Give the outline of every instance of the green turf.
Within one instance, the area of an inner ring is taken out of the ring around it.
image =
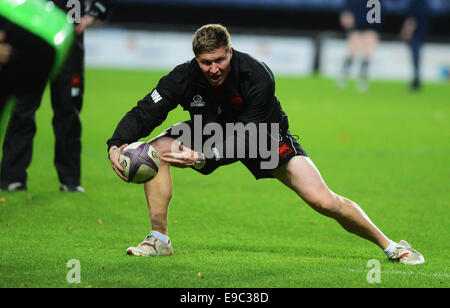
[[[53,164],[54,140],[51,123],[52,113],[47,92],[37,115],[38,128],[32,164],[29,169],[28,192],[0,193],[0,267],[0,287],[290,287],[450,287],[449,179],[450,151],[449,106],[450,87],[445,84],[427,84],[420,94],[407,93],[405,82],[373,82],[369,93],[359,93],[352,87],[339,92],[332,81],[321,78],[277,78],[277,95],[289,117],[292,133],[300,135],[300,142],[318,167],[331,190],[357,201],[384,233],[394,240],[406,239],[425,255],[427,263],[421,266],[406,266],[388,262],[381,251],[374,245],[345,232],[337,223],[314,212],[292,192],[274,180],[256,181],[240,163],[225,167],[206,177],[189,170],[173,169],[174,193],[169,215],[170,225],[169,230],[175,251],[174,257],[156,258],[129,257],[125,253],[126,247],[140,243],[150,229],[142,185],[125,184],[113,173],[106,156],[106,141],[123,115],[154,87],[162,73],[150,72],[88,70],[86,76],[86,93],[83,113],[83,146],[82,169],[85,194],[61,194]],[[78,259],[81,265],[81,284],[70,284],[66,281],[67,261]],[[369,284],[366,279],[369,259],[378,259],[381,265],[381,284]],[[173,123],[187,119],[188,114],[177,108],[152,136]]]

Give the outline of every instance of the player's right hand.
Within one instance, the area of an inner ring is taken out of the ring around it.
[[[122,166],[120,165],[119,160],[121,154],[125,147],[129,145],[128,144],[124,144],[113,151],[110,151],[110,162],[113,169],[120,178],[126,182],[130,182],[129,181],[124,175],[123,172],[124,170]]]

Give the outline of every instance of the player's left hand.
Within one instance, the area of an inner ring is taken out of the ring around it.
[[[176,144],[175,150],[169,153],[164,154],[159,158],[163,161],[166,162],[175,167],[182,168],[192,167],[194,163],[198,161],[198,153],[187,147],[184,147],[182,143],[178,143],[180,144]]]
[[[77,35],[81,35],[87,27],[91,25],[95,20],[95,19],[93,16],[86,14],[81,17],[80,23],[76,26],[75,31]]]

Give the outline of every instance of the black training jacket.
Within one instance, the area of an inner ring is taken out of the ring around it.
[[[282,130],[288,130],[287,117],[283,111],[278,100],[275,96],[275,82],[273,74],[265,64],[256,60],[249,55],[233,49],[233,55],[231,61],[231,71],[224,84],[220,93],[216,93],[204,76],[195,58],[176,67],[167,75],[160,79],[156,87],[121,119],[111,139],[107,141],[108,149],[112,146],[120,146],[127,143],[129,144],[149,135],[158,126],[162,124],[170,111],[181,105],[185,111],[189,111],[192,120],[195,115],[202,115],[203,124],[214,122],[224,125],[226,123],[267,123],[279,123]]]

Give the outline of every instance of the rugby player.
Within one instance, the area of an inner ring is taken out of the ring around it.
[[[152,231],[139,246],[127,248],[127,254],[139,256],[173,255],[173,248],[168,235],[168,209],[172,194],[172,181],[169,166],[185,168],[189,167],[203,174],[209,174],[219,167],[240,160],[257,179],[266,178],[275,178],[291,189],[317,212],[334,219],[346,230],[372,242],[384,251],[389,259],[408,264],[419,264],[424,262],[424,257],[404,241],[393,242],[380,231],[356,203],[335,193],[328,188],[315,165],[289,131],[288,119],[275,95],[275,87],[274,76],[267,66],[248,55],[232,48],[229,34],[226,28],[220,25],[213,24],[200,27],[194,35],[192,45],[195,58],[178,66],[167,75],[161,78],[155,89],[145,97],[130,111],[120,121],[112,137],[107,142],[112,167],[119,177],[127,181],[118,158],[126,145],[148,135],[163,122],[170,111],[180,105],[191,114],[191,120],[184,124],[196,127],[195,118],[201,116],[203,126],[213,122],[223,126],[227,123],[242,123],[246,125],[250,123],[278,123],[278,131],[259,130],[258,134],[266,134],[268,139],[276,138],[278,164],[272,168],[262,168],[262,157],[229,158],[222,155],[205,155],[206,149],[197,149],[176,139],[175,125],[150,141],[158,153],[161,161],[159,171],[155,178],[143,185],[150,215]],[[247,136],[241,136],[245,141],[245,148],[253,141]]]
[[[370,11],[366,6],[368,2],[359,0],[346,0],[345,8],[340,15],[340,21],[341,25],[346,32],[348,48],[347,55],[344,61],[340,75],[338,79],[338,86],[342,89],[347,86],[352,65],[358,57],[362,57],[357,80],[357,87],[359,91],[364,92],[368,90],[369,84],[368,80],[370,63],[375,49],[379,40],[379,36],[380,24],[375,22],[372,23],[368,21],[367,16]]]

